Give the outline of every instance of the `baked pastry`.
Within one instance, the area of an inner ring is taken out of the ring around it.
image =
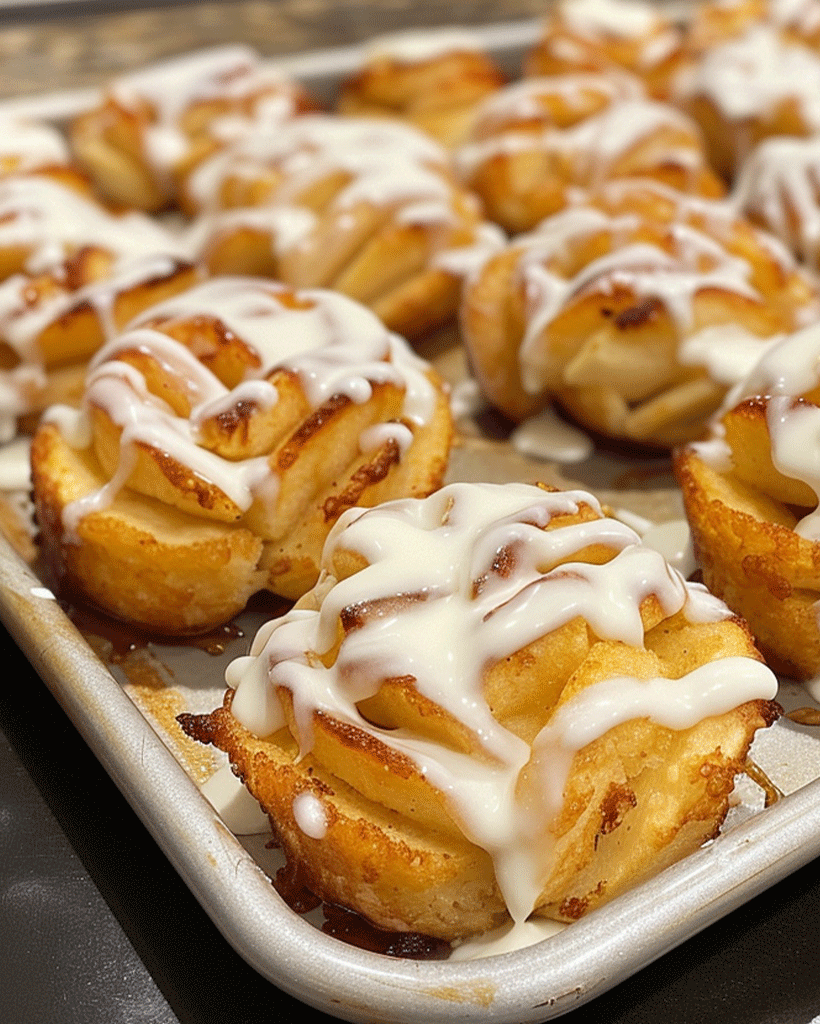
[[[687,55],[701,55],[713,46],[741,36],[754,27],[763,25],[773,29],[786,41],[800,43],[812,49],[820,48],[820,2],[816,0],[706,0],[694,5],[683,23],[685,39],[684,46]]]
[[[667,104],[639,97],[619,97],[611,86],[601,85],[602,98],[609,89],[611,101],[596,112],[565,127],[548,126],[534,130],[527,118],[520,127],[511,126],[476,142],[465,143],[456,154],[462,181],[481,198],[488,217],[512,234],[530,230],[542,220],[566,207],[573,190],[594,187],[609,179],[629,177],[649,177],[683,191],[717,198],[726,190],[707,163],[700,132],[694,122]],[[570,92],[580,86],[576,75],[554,80],[556,93],[565,87]],[[627,82],[622,75],[616,81]]]
[[[230,665],[225,705],[207,716],[182,716],[185,731],[228,752],[234,770],[269,814],[275,834],[314,892],[391,930],[410,930],[452,941],[534,914],[571,922],[715,836],[755,730],[773,721],[776,679],[760,658],[744,625],[702,587],[688,583],[628,527],[604,516],[593,496],[523,485],[451,484],[424,500],[405,500],[345,513],[327,539],[320,583],[290,613],[261,627],[248,656]]]
[[[615,439],[667,447],[700,435],[731,384],[737,383],[769,338],[817,317],[818,286],[775,238],[736,215],[730,203],[686,196],[651,181],[614,181],[546,221],[535,232],[513,239],[503,251],[490,258],[465,286],[461,315],[462,332],[475,377],[489,401],[516,422],[529,417],[554,400],[585,428]]]
[[[642,0],[557,0],[543,24],[539,40],[525,57],[525,75],[552,75],[575,71],[611,72],[628,71],[641,79],[650,95],[660,99],[667,99],[670,79],[676,72],[682,58],[683,26],[679,20],[656,4]]]
[[[245,134],[253,123],[272,125],[318,105],[302,86],[263,63],[254,49],[237,44],[181,55],[117,78],[109,84],[98,106],[75,117],[68,128],[72,152],[106,200],[126,207],[155,212],[175,203],[181,182],[203,158]]]
[[[254,135],[242,144],[202,165],[190,182],[195,205],[206,210],[227,206],[221,213],[205,213],[198,227],[201,259],[213,274],[254,274],[275,277],[297,287],[331,287],[369,306],[391,329],[413,339],[455,317],[463,277],[483,251],[502,242],[499,232],[484,223],[479,203],[454,178],[446,150],[411,125],[370,118],[306,115],[272,133]]]
[[[341,82],[336,109],[341,113],[356,116],[384,116],[406,120],[447,146],[457,145],[465,135],[474,109],[478,103],[505,83],[505,76],[474,36],[465,30],[429,30],[404,32],[375,38],[367,46],[361,67]]]
[[[0,422],[0,436],[7,440],[19,427],[31,429],[33,417],[54,401],[77,401],[87,361],[107,337],[147,306],[194,282],[196,272],[185,256],[185,246],[171,232],[139,213],[113,215],[88,193],[85,183],[72,172],[58,167],[55,172],[14,173],[0,178]]]
[[[820,422],[820,329],[814,324],[780,339],[767,350],[749,376],[732,391],[707,441],[685,447],[676,454],[675,466],[696,553],[706,584],[747,620],[769,662],[787,676],[807,680],[820,673],[820,633],[816,608],[820,597],[820,528],[818,524],[817,433]]]
[[[733,199],[739,211],[774,234],[801,260],[815,270],[820,269],[820,136],[805,138],[780,136],[769,138],[760,143],[742,165],[732,192]]]
[[[97,354],[87,378],[81,411],[50,409],[32,441],[33,491],[43,550],[57,578],[113,616],[166,634],[202,632],[232,617],[253,593],[266,588],[294,599],[315,583],[324,536],[345,508],[401,495],[425,495],[441,483],[451,443],[451,422],[447,395],[435,374],[366,309],[337,293],[293,290],[277,283],[228,277],[206,281],[149,310]]]
[[[646,94],[642,83],[635,77],[624,72],[617,71],[612,73],[578,72],[519,79],[497,90],[478,105],[471,120],[465,143],[474,143],[496,136],[502,132],[531,130],[538,134],[545,128],[568,128],[620,102],[645,98]]]
[[[673,90],[674,101],[701,125],[710,161],[726,180],[732,180],[760,140],[773,136],[809,136],[820,132],[820,51],[794,39],[776,25],[762,22],[753,24],[741,35],[716,43],[694,58],[677,76]]]

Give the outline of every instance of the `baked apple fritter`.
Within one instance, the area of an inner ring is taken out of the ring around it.
[[[533,233],[515,238],[470,278],[462,300],[461,327],[475,376],[490,402],[517,422],[556,401],[583,426],[612,438],[665,448],[700,435],[731,385],[743,376],[770,339],[818,316],[818,286],[777,239],[740,217],[728,203],[687,196],[653,182],[623,180],[579,196],[575,205],[543,222]]]
[[[534,914],[571,922],[715,836],[755,731],[774,720],[776,679],[760,658],[744,625],[702,587],[688,583],[630,529],[605,515],[592,495],[522,485],[452,484],[427,497],[345,512],[327,539],[319,584],[287,614],[262,626],[249,655],[232,663],[224,706],[208,715],[181,718],[187,732],[228,752],[234,769],[270,816],[275,833],[314,891],[326,900],[352,908],[380,926],[456,940]]]
[[[73,589],[114,616],[165,633],[196,633],[228,620],[256,591],[267,589],[294,599],[315,583],[324,536],[345,508],[398,496],[427,494],[442,482],[452,437],[448,398],[437,375],[364,307],[336,293],[294,290],[258,279],[226,277],[207,281],[146,312],[100,351],[91,365],[80,412],[52,407],[34,437],[32,453],[34,496],[44,553]]]

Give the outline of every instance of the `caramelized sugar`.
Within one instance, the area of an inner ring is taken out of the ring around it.
[[[298,863],[288,860],[284,866],[278,869],[273,880],[274,888],[289,907],[298,914],[306,914],[321,907],[324,918],[322,929],[324,933],[358,948],[397,958],[421,960],[446,960],[451,952],[451,943],[415,932],[401,932],[389,931],[376,927],[360,915],[346,908],[333,904],[325,903],[310,890],[303,871]],[[279,847],[275,837],[268,845],[272,848]]]
[[[798,724],[804,725],[815,726],[820,725],[820,709],[811,707],[801,707],[787,713],[785,717]]]
[[[398,932],[386,931],[375,927],[359,915],[344,908],[329,904],[323,904],[325,922],[321,931],[359,948],[397,958],[421,960],[446,960],[452,950],[449,942],[414,932]]]
[[[783,792],[772,782],[761,768],[751,759],[747,759],[745,767],[745,772],[751,780],[760,786],[764,793],[764,806],[769,807],[783,797]]]

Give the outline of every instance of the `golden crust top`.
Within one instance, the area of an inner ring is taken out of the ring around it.
[[[299,118],[276,133],[258,134],[202,164],[189,183],[190,205],[202,211],[200,256],[213,273],[248,273],[275,277],[297,287],[328,287],[368,305],[392,329],[412,339],[454,318],[462,278],[481,254],[500,244],[500,232],[485,224],[479,202],[456,180],[448,154],[438,143],[410,125],[384,119],[315,115]]]
[[[681,62],[683,47],[683,28],[677,20],[658,9],[657,5],[637,0],[615,3],[610,0],[559,0],[545,20],[539,40],[527,56],[526,69],[528,75],[558,74],[574,70],[584,70],[600,72],[627,71],[641,77],[652,95],[662,99],[668,92],[670,80]]]
[[[406,120],[451,148],[461,142],[470,125],[476,106],[505,83],[505,77],[480,44],[465,31],[445,32],[408,32],[374,39],[370,44],[362,66],[341,84],[336,109],[346,115],[388,116]]]
[[[95,530],[116,532],[120,514],[134,530],[152,535],[156,510],[166,508],[192,524],[192,545],[203,521],[228,537],[244,531],[262,544],[251,578],[295,598],[315,581],[323,536],[345,507],[399,494],[427,493],[442,479],[452,434],[447,401],[440,380],[368,311],[335,292],[298,292],[258,279],[219,278],[204,282],[149,310],[96,356],[86,383],[82,411],[73,418],[57,413],[41,446],[35,445],[35,492],[43,518],[55,526],[45,539],[68,565]],[[100,569],[77,585],[92,591],[105,572],[105,557],[100,551]],[[242,607],[248,593],[232,598],[216,622]],[[129,619],[126,593],[115,613]],[[189,581],[180,590],[196,605]],[[163,628],[174,632],[173,616],[168,613]],[[182,632],[195,628],[194,618],[180,624]],[[182,558],[188,531],[180,532]]]
[[[676,470],[705,582],[748,620],[770,662],[787,675],[810,679],[820,668],[820,639],[815,608],[820,592],[820,536],[817,507],[820,484],[815,464],[816,439],[820,417],[820,382],[817,374],[820,334],[816,324],[774,341],[745,379],[730,392],[708,439],[678,452]]]
[[[778,241],[735,214],[731,204],[686,196],[652,182],[624,180],[579,197],[576,204],[544,222],[536,231],[516,239],[483,266],[464,291],[461,316],[462,330],[479,381],[490,401],[515,420],[523,419],[555,398],[584,425],[609,436],[667,447],[700,434],[727,390],[771,337],[805,323],[817,307],[817,287]]]

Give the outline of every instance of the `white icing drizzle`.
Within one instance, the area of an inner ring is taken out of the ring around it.
[[[263,65],[259,56],[252,48],[241,45],[228,45],[181,55],[117,78],[108,89],[113,101],[125,109],[138,111],[142,104],[149,104],[152,120],[144,127],[143,140],[146,156],[159,179],[163,180],[171,169],[187,152],[189,141],[180,119],[187,109],[199,101],[219,100],[230,104],[232,113],[218,117],[211,129],[216,138],[229,139],[244,135],[255,120],[274,124],[293,114],[295,93],[288,81],[271,66]],[[239,101],[259,93],[260,99],[249,116],[241,116],[238,112]]]
[[[687,520],[674,520],[669,522],[658,524],[651,524],[641,532],[643,543],[659,551],[667,561],[686,578],[690,577],[698,568],[692,544],[691,532]]]
[[[540,150],[562,154],[573,163],[575,184],[586,187],[604,182],[616,162],[653,133],[666,130],[681,133],[681,141],[674,145],[667,145],[662,153],[664,166],[675,164],[693,174],[705,164],[697,128],[686,115],[666,104],[636,97],[616,103],[568,128],[547,127],[539,131],[519,131],[511,129],[477,142],[465,144],[456,153],[457,164],[463,177],[469,179],[483,163],[499,155]],[[649,173],[651,167],[643,167],[644,173]]]
[[[92,282],[78,289],[57,289],[38,303],[32,304],[27,292],[31,282],[25,274],[14,275],[0,285],[0,332],[5,342],[24,360],[36,360],[38,356],[37,339],[44,329],[71,311],[85,305],[90,306],[99,322],[105,336],[110,338],[116,330],[113,320],[113,306],[120,294],[141,284],[171,276],[180,265],[179,259],[170,254],[174,243],[169,239],[167,250],[130,258],[124,255],[104,279]]]
[[[30,439],[25,437],[19,437],[0,447],[0,490],[5,492],[29,490],[31,486],[30,459]]]
[[[646,95],[640,80],[625,73],[599,74],[591,73],[571,73],[522,79],[500,88],[485,98],[476,110],[471,128],[471,137],[477,139],[510,127],[516,123],[528,121],[550,123],[550,101],[560,101],[566,110],[566,117],[576,120],[588,110],[587,94],[600,97],[602,106],[621,101],[638,99]]]
[[[63,135],[52,125],[16,119],[0,115],[0,160],[8,160],[17,172],[58,165],[67,165],[70,160],[68,146]]]
[[[514,951],[531,946],[563,931],[568,924],[543,918],[533,918],[528,920],[509,924],[490,932],[471,937],[455,945],[448,960],[456,962],[473,960]]]
[[[224,765],[211,775],[201,788],[202,793],[230,830],[237,835],[265,834],[270,831],[270,821],[259,804],[232,771],[230,765]]]
[[[420,227],[426,232],[427,266],[463,280],[505,243],[506,237],[497,226],[479,219],[478,202],[453,180],[446,150],[411,126],[379,120],[305,115],[275,134],[259,133],[245,143],[204,163],[191,179],[196,202],[208,211],[199,217],[193,229],[194,243],[205,258],[214,243],[243,227],[268,237],[274,257],[282,262],[278,272],[285,280],[300,280],[299,261],[303,252],[310,254],[331,228],[341,237],[360,228],[356,213],[361,206],[387,211],[392,224]],[[278,167],[283,179],[259,207],[217,210],[220,185],[227,175],[250,179],[265,174],[265,167]],[[346,179],[320,213],[313,210],[306,196],[319,179],[341,175]]]
[[[806,46],[784,40],[776,28],[766,24],[754,24],[741,36],[708,48],[700,60],[680,76],[675,86],[676,98],[684,101],[695,96],[706,96],[729,123],[739,163],[747,156],[746,130],[749,120],[771,114],[783,103],[796,103],[799,115],[810,133],[820,130],[820,58]]]
[[[426,228],[432,249],[431,265],[461,277],[503,241],[497,228],[478,221],[478,203],[453,180],[446,151],[437,143],[410,125],[378,119],[305,115],[272,132],[258,131],[237,145],[205,161],[191,176],[190,189],[196,205],[205,211],[194,230],[204,253],[212,240],[243,226],[268,235],[277,258],[316,245],[311,233],[320,221],[332,224],[340,235],[358,226],[353,214],[362,205],[389,211],[394,223]],[[259,206],[247,209],[218,210],[220,189],[228,177],[251,180],[264,177],[272,167],[280,171],[283,178]],[[345,180],[320,214],[311,209],[306,195],[319,180],[341,174]],[[471,216],[477,221],[471,242],[450,243],[453,230],[467,225]]]
[[[47,177],[35,175],[15,175],[0,180],[0,248],[23,247],[30,251],[26,266],[28,272],[35,273],[47,271],[57,266],[70,254],[85,246],[95,246],[119,258],[175,252],[180,246],[161,225],[142,214],[134,212],[119,216],[113,215],[93,200]]]
[[[317,586],[320,610],[298,608],[261,628],[248,656],[233,663],[225,678],[236,688],[231,709],[239,721],[258,736],[270,735],[285,723],[274,691],[283,686],[292,693],[298,744],[303,755],[313,747],[313,715],[318,711],[360,728],[411,759],[425,779],[443,794],[450,812],[468,838],[492,854],[497,878],[514,921],[523,921],[534,907],[551,853],[544,834],[560,806],[570,752],[606,732],[616,720],[646,716],[677,728],[758,697],[772,697],[777,684],[770,670],[751,658],[706,666],[675,681],[604,680],[565,705],[559,716],[543,730],[534,748],[538,765],[555,772],[541,785],[542,814],[536,822],[515,796],[519,774],[533,754],[529,744],[495,720],[481,693],[486,668],[581,615],[599,638],[643,646],[640,602],[653,593],[667,616],[680,611],[691,621],[721,621],[731,613],[701,587],[690,585],[626,525],[609,518],[544,530],[555,516],[576,512],[582,502],[601,514],[597,500],[581,491],[549,492],[523,484],[458,484],[447,486],[427,499],[390,502],[371,510],[353,509],[341,516],[325,546],[324,567],[329,573],[336,548],[357,552],[369,564],[341,582],[326,575]],[[450,713],[468,729],[485,756],[457,753],[402,729],[383,730],[361,717],[356,703],[375,693],[383,679],[412,675],[419,692]],[[340,612],[398,594],[410,598],[398,612],[368,615],[344,636],[335,663],[328,669],[318,658],[336,642]],[[609,547],[612,559],[599,566],[572,559],[590,543]],[[498,553],[514,551],[514,570],[502,574],[492,571]],[[582,721],[590,723],[579,741]]]
[[[820,253],[820,137],[796,138],[775,136],[761,142],[742,165],[733,192],[733,198],[739,210],[757,217],[802,259],[817,267]]]
[[[29,252],[24,270],[0,282],[0,336],[22,362],[18,367],[0,372],[0,413],[6,437],[15,431],[17,417],[37,408],[48,379],[38,341],[44,330],[75,310],[89,305],[107,338],[114,332],[113,307],[118,294],[137,285],[171,275],[185,256],[184,244],[159,224],[138,212],[115,217],[96,202],[50,178],[33,175],[16,175],[0,180],[0,247],[22,247]],[[84,247],[94,247],[107,253],[113,262],[103,279],[76,289],[69,286],[64,262]],[[49,274],[52,279],[51,287],[34,293],[31,286],[31,275]]]
[[[225,176],[231,175],[252,180],[264,174],[268,168],[277,167],[284,173],[283,183],[268,201],[268,205],[299,206],[301,193],[326,175],[340,171],[349,176],[349,182],[335,198],[336,207],[348,210],[363,200],[377,205],[416,204],[425,209],[422,222],[430,220],[429,203],[436,204],[444,221],[451,220],[450,199],[453,187],[445,180],[449,157],[441,146],[423,133],[404,123],[384,120],[315,114],[299,117],[271,131],[254,132],[237,144],[203,162],[191,176],[190,185],[191,193],[200,209],[211,211],[219,204],[218,193]]]
[[[638,0],[564,0],[556,6],[555,18],[547,20],[547,31],[541,45],[560,59],[573,63],[588,59],[583,47],[591,44],[601,47],[600,61],[607,61],[606,48],[608,44],[625,41],[639,44],[633,63],[635,70],[642,72],[651,71],[674,53],[680,43],[680,28],[660,13],[655,5]]]
[[[326,811],[321,801],[315,794],[308,790],[304,790],[296,796],[293,802],[293,813],[297,826],[306,836],[318,840],[323,839],[327,832],[328,824]]]
[[[805,36],[809,36],[820,30],[820,4],[815,0],[768,0],[765,6],[767,17],[774,24],[780,27],[793,29]]]
[[[547,219],[534,231],[511,242],[519,253],[517,273],[524,287],[527,301],[527,326],[519,352],[522,385],[529,393],[538,394],[545,386],[541,337],[569,301],[594,290],[606,294],[616,285],[630,287],[638,301],[654,298],[665,306],[680,336],[678,357],[683,364],[702,365],[721,383],[733,384],[757,358],[766,342],[739,324],[705,327],[695,332],[694,299],[702,290],[719,289],[759,303],[764,299],[751,283],[752,269],[750,262],[726,248],[733,217],[731,207],[723,202],[680,196],[677,202],[678,218],[668,223],[667,238],[669,249],[640,240],[640,216],[632,213],[609,213],[592,206],[573,206]],[[561,270],[561,262],[572,248],[599,232],[611,236],[611,250],[568,277]],[[762,236],[761,243],[787,273],[794,270],[794,262],[786,251]],[[704,217],[704,229],[693,222]],[[623,182],[620,189],[626,191],[631,183]],[[631,187],[646,188],[644,182]],[[666,197],[670,190],[658,189]]]
[[[434,254],[430,262],[431,267],[437,268],[465,280],[475,274],[487,261],[490,257],[504,248],[508,241],[507,237],[499,227],[489,222],[481,222],[475,229],[472,241],[465,245],[457,245],[444,247]]]
[[[766,397],[766,416],[773,464],[778,471],[809,486],[820,499],[820,408],[812,402],[797,402],[798,397],[815,389],[820,381],[820,322],[773,339],[749,373],[729,391],[713,425],[711,438],[694,446],[698,455],[719,472],[728,472],[732,467],[731,453],[718,418],[746,399],[757,396]],[[820,510],[816,509],[803,517],[795,526],[795,532],[811,540],[820,540]]]
[[[292,309],[282,302],[283,286],[257,279],[223,277],[209,280],[151,308],[102,349],[91,363],[81,411],[74,416],[60,406],[47,411],[46,418],[57,423],[67,440],[82,448],[90,442],[89,407],[101,407],[122,429],[119,466],[112,479],[100,489],[68,505],[63,514],[64,527],[71,538],[81,517],[108,506],[132,471],[135,444],[143,444],[167,454],[215,486],[243,512],[257,499],[270,508],[276,497],[276,475],[264,456],[231,461],[199,446],[204,421],[249,399],[264,409],[276,403],[277,393],[267,378],[277,368],[296,372],[313,409],[337,394],[359,403],[368,401],[375,382],[393,382],[405,391],[403,422],[362,436],[363,450],[369,451],[389,437],[397,442],[401,453],[410,445],[413,427],[426,422],[433,410],[436,393],[425,372],[428,365],[362,305],[335,293],[314,290],[297,293],[307,308]],[[230,390],[185,346],[147,324],[159,317],[174,322],[200,316],[212,317],[244,343],[260,359],[260,366]],[[186,392],[192,409],[187,417],[175,415],[162,399],[151,394],[141,373],[117,357],[124,349],[136,349],[149,355]]]
[[[613,36],[619,38],[633,38],[637,36],[645,35],[660,26],[661,20],[656,10],[652,5],[641,0],[564,0],[558,6],[559,16],[566,25],[579,35],[587,37]]]
[[[580,463],[589,457],[594,449],[594,444],[588,435],[559,417],[552,407],[548,407],[537,414],[529,418],[515,428],[510,438],[512,446],[522,454],[543,460],[553,460],[563,464]]]

